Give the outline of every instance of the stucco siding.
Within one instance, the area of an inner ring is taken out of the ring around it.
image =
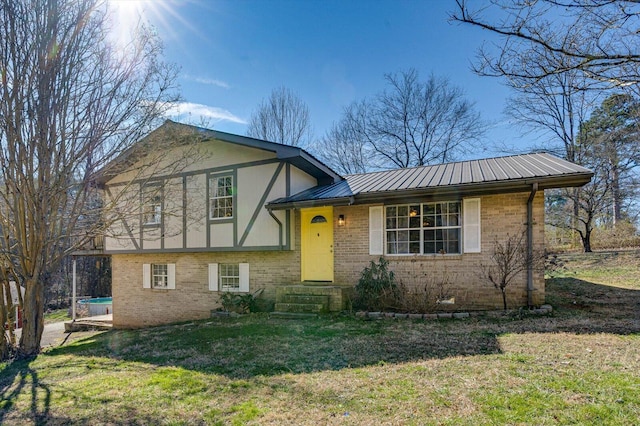
[[[209,148],[202,148],[211,154],[197,162],[199,169],[166,177],[158,176],[152,180],[107,186],[107,192],[117,199],[118,214],[109,231],[106,246],[108,252],[133,252],[151,250],[195,251],[209,249],[222,251],[261,250],[278,250],[284,247],[290,247],[290,227],[291,214],[284,211],[269,212],[264,206],[268,201],[289,195],[292,187],[299,189],[318,184],[314,178],[291,165],[271,157],[264,158],[263,151],[215,141],[202,144],[224,147],[226,162],[221,166],[219,155]],[[218,205],[232,206],[232,211],[223,211],[224,217],[216,217],[211,196],[217,190],[211,186],[227,181],[231,182],[231,197],[215,201],[227,203]],[[162,198],[161,219],[151,220],[147,219],[157,193]],[[238,150],[237,155],[231,155],[228,149],[235,146]],[[257,150],[257,157],[248,154]],[[197,166],[192,164],[190,170]]]

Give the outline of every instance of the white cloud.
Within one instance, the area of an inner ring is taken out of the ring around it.
[[[185,75],[184,78],[198,83],[220,87],[225,89],[229,89],[230,85],[229,84],[225,82],[220,80],[203,77],[192,76],[190,75]]]
[[[177,102],[172,105],[167,112],[167,116],[178,117],[187,116],[198,117],[202,117],[216,121],[228,121],[240,124],[246,124],[247,122],[239,117],[224,109],[190,102]]]

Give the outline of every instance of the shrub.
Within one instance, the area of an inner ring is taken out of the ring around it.
[[[232,292],[225,292],[221,294],[220,299],[222,305],[225,311],[241,313],[257,312],[259,307],[258,296],[262,293],[262,289],[260,289],[254,293],[241,294]]]
[[[636,248],[640,246],[640,236],[634,224],[628,221],[621,221],[614,227],[607,228],[601,227],[595,228],[592,235],[592,249],[607,249]]]
[[[380,256],[378,263],[371,261],[369,266],[364,268],[358,283],[355,288],[355,293],[354,308],[359,309],[364,309],[370,311],[380,311],[397,306],[397,302],[399,297],[399,292],[395,280],[395,276],[394,272],[389,270],[388,265],[388,261]]]

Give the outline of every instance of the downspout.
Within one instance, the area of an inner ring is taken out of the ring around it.
[[[527,202],[527,279],[527,298],[529,308],[533,307],[533,293],[534,289],[533,278],[533,201],[538,189],[538,182],[532,184],[531,192]]]
[[[267,209],[270,216],[277,222],[279,229],[279,249],[283,251],[283,242],[282,237],[283,225],[281,221],[274,215],[272,209]]]

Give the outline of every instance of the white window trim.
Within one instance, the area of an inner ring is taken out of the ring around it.
[[[218,263],[210,263],[208,266],[208,286],[210,291],[220,291],[231,292],[246,293],[250,291],[250,279],[249,263],[239,263],[239,289],[229,289],[223,290],[220,284],[219,265]]]
[[[162,220],[162,189],[157,185],[148,185],[143,187],[142,191],[142,223],[146,226],[156,226],[161,224]],[[152,217],[154,220],[147,220],[147,217]]]
[[[369,255],[382,255],[384,252],[384,206],[380,205],[381,206],[373,206],[369,207]]]
[[[218,283],[218,264],[216,263],[210,263],[212,264],[208,264],[208,276],[209,290],[212,291],[218,291],[219,286]]]
[[[208,196],[209,208],[209,220],[215,221],[220,220],[226,220],[233,219],[235,215],[235,209],[234,196],[232,193],[231,195],[219,196],[217,194],[217,185],[215,186],[216,190],[216,194],[211,194],[214,190],[214,185],[212,185],[212,181],[220,179],[231,178],[231,185],[232,191],[234,186],[234,177],[232,173],[228,174],[224,174],[209,176],[209,192]],[[231,207],[231,216],[215,217],[213,216],[214,210],[212,207],[212,201],[220,199],[230,199],[232,204]]]
[[[392,256],[396,257],[409,256],[439,256],[439,253],[424,253],[424,238],[423,231],[426,229],[459,229],[459,252],[451,253],[445,253],[446,256],[461,256],[464,252],[463,246],[464,222],[463,217],[464,211],[459,212],[459,219],[462,223],[457,226],[452,226],[428,228],[422,226],[419,228],[410,228],[412,229],[420,231],[420,253],[388,253],[387,249],[386,232],[387,234],[386,219],[386,207],[420,205],[422,213],[423,205],[442,203],[460,203],[460,208],[464,209],[462,200],[443,200],[441,201],[433,201],[398,204],[392,204],[381,206],[383,214],[382,221],[382,231],[383,235],[381,239],[382,243],[382,248],[385,256]]]
[[[481,198],[465,198],[463,201],[463,253],[480,253],[482,244],[481,241],[482,234],[481,227]]]
[[[143,289],[166,290],[172,290],[176,288],[176,282],[175,278],[176,274],[176,265],[171,263],[167,263],[167,287],[153,287],[152,282],[152,264],[143,264]]]

